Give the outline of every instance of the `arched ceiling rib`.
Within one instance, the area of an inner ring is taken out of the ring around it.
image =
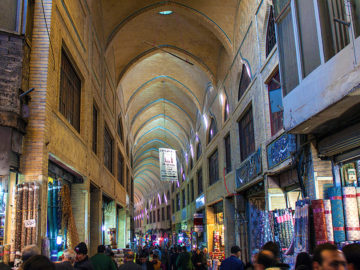
[[[188,151],[190,134],[194,131],[198,112],[203,113],[205,91],[209,83],[215,84],[219,55],[225,51],[229,56],[232,52],[233,28],[238,0],[180,0],[176,1],[134,0],[130,1],[120,0],[102,0],[102,7],[105,42],[105,56],[114,78],[121,98],[131,135],[133,163],[133,172],[135,188],[135,197],[138,202],[148,196],[151,189],[152,194],[164,191],[169,185],[160,183],[158,149],[162,147],[171,148],[177,151],[177,156],[181,165],[184,161],[183,153]],[[165,16],[159,15],[159,11],[165,9],[173,10],[173,14]]]

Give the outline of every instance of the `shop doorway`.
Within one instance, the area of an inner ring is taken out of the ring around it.
[[[90,255],[93,255],[97,253],[97,247],[100,243],[101,241],[101,229],[100,231],[101,225],[101,192],[99,188],[92,184],[90,184]]]

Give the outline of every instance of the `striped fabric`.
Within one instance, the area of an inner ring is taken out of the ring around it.
[[[343,210],[342,196],[341,187],[331,187],[327,189],[328,200],[329,198],[331,202],[332,214],[332,218],[334,234],[334,241],[337,243],[344,242],[345,240],[345,224]]]
[[[356,195],[357,199],[358,211],[359,217],[360,215],[360,187],[356,187]]]
[[[328,242],[334,243],[334,240],[333,224],[332,217],[331,204],[330,200],[324,200],[325,215],[326,225],[327,234],[328,238]]]
[[[344,205],[345,223],[346,230],[347,240],[350,241],[360,240],[360,232],[359,219],[357,202],[356,195],[356,188],[354,187],[343,187],[343,201]]]
[[[314,222],[315,236],[317,246],[318,245],[324,243],[328,241],[327,232],[327,230],[325,218],[325,211],[324,204],[323,200],[314,200],[311,202],[312,206]]]

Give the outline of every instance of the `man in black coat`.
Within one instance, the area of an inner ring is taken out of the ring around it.
[[[88,251],[86,244],[84,242],[80,242],[75,248],[76,256],[76,261],[74,267],[77,270],[94,270],[94,268],[92,264],[87,255]]]
[[[154,270],[153,264],[148,260],[148,257],[146,253],[142,253],[140,256],[139,260],[138,261],[138,265],[140,265],[143,270]]]
[[[192,262],[194,266],[195,270],[206,270],[207,268],[207,261],[204,254],[201,252],[199,248],[197,248],[194,255],[192,257]]]

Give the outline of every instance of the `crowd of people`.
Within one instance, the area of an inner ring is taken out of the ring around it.
[[[64,250],[58,261],[54,263],[46,256],[40,254],[39,248],[35,245],[26,246],[22,252],[21,258],[22,264],[16,269],[23,270],[117,270],[118,268],[113,258],[114,254],[103,245],[98,246],[97,254],[96,254],[90,258],[88,255],[88,250],[87,246],[84,242],[80,242],[73,250],[71,249]],[[0,265],[0,270],[8,270],[13,269],[9,266],[2,263]]]
[[[168,249],[157,246],[151,246],[139,247],[136,253],[132,251],[127,252],[124,257],[124,263],[119,268],[113,258],[114,254],[103,245],[98,246],[98,251],[96,255],[89,257],[86,243],[82,242],[76,246],[74,250],[65,250],[61,256],[59,262],[53,263],[48,257],[41,255],[37,246],[29,246],[25,247],[22,253],[22,263],[19,269],[26,270],[134,270],[217,270],[210,263],[209,256],[205,247],[203,250],[197,248],[189,252],[186,247],[175,246]],[[295,265],[292,269],[297,270],[360,270],[360,244],[354,243],[347,245],[340,250],[336,245],[329,243],[324,243],[316,247],[313,251],[313,255],[304,252],[297,255]],[[272,242],[268,242],[262,247],[260,251],[252,256],[251,263],[244,264],[241,260],[241,249],[237,246],[231,247],[231,255],[221,262],[219,270],[263,270],[267,269],[290,270],[290,266],[282,262],[280,251],[276,243]],[[7,270],[11,268],[3,263],[0,263],[0,270]]]

